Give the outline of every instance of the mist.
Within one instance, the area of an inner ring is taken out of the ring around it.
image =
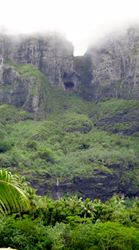
[[[125,32],[126,28],[139,22],[139,4],[138,0],[113,0],[115,1],[107,0],[57,0],[23,0],[25,1],[14,0],[10,1],[6,0],[0,0],[1,7],[0,24],[0,28],[1,32],[11,34],[24,34],[41,32],[44,33],[52,31],[53,32],[59,32],[65,36],[68,40],[72,42],[75,50],[74,53],[76,55],[83,55],[87,49],[90,44],[97,44],[110,34],[114,33]]]

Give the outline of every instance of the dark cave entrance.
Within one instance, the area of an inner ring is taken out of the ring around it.
[[[66,81],[68,82],[64,82],[65,89],[69,89],[69,90],[74,88],[74,83],[71,81]]]

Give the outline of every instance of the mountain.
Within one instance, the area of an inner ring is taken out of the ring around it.
[[[68,193],[72,194],[76,193],[82,197],[99,198],[105,200],[115,193],[122,193],[131,197],[139,195],[139,139],[139,78],[139,28],[131,28],[123,35],[112,37],[96,46],[90,46],[84,56],[74,57],[72,44],[58,34],[51,34],[13,37],[1,34],[0,39],[0,159],[0,167],[9,169],[24,175],[37,190],[39,194],[49,194],[58,198]]]
[[[22,69],[13,66],[18,65],[32,65],[46,76],[52,86],[59,86],[66,90],[70,90],[75,91],[87,99],[99,101],[111,98],[138,99],[139,97],[139,28],[131,28],[127,30],[126,34],[111,38],[95,47],[93,46],[89,48],[84,56],[78,57],[73,57],[73,46],[63,37],[57,34],[38,35],[13,37],[9,37],[5,35],[0,35],[0,59],[1,63],[0,74],[1,88],[1,95],[0,102],[6,102],[20,106],[24,106],[34,110],[30,106],[32,102],[37,106],[39,106],[40,100],[40,95],[33,95],[34,100],[27,100],[24,98],[20,98],[24,100],[19,101],[20,90],[27,97],[34,83],[31,74],[29,79],[22,75]],[[4,86],[8,86],[6,92]],[[10,89],[10,84],[14,85]],[[12,94],[8,93],[12,90]],[[19,91],[19,95],[15,94]],[[29,105],[25,104],[29,101]],[[35,82],[35,89],[37,85]],[[12,99],[11,95],[14,96]]]
[[[10,60],[17,64],[32,64],[41,71],[47,76],[52,85],[64,85],[64,82],[70,79],[74,78],[74,74],[73,63],[74,60],[73,55],[73,48],[72,44],[65,39],[65,38],[58,34],[53,33],[49,33],[45,35],[36,34],[29,36],[13,36],[1,35],[0,40],[0,54],[3,59],[3,62]]]
[[[86,53],[84,57],[75,58],[76,63],[76,67],[79,72],[84,72],[79,74],[85,74],[85,80],[83,76],[81,81],[82,83],[83,92],[84,96],[88,98],[98,100],[102,100],[111,98],[138,99],[139,97],[139,28],[129,28],[126,33],[127,34],[116,36],[116,35],[111,37],[104,42],[102,42],[96,46],[90,46]]]

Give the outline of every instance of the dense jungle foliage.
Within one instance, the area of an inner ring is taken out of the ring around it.
[[[42,250],[46,249],[51,250],[76,250],[74,249],[83,250],[134,250],[139,249],[139,199],[133,199],[133,200],[122,197],[116,195],[104,203],[98,199],[91,201],[89,198],[84,200],[76,196],[63,198],[56,200],[51,199],[46,196],[41,197],[36,195],[34,190],[24,184],[23,177],[22,180],[23,189],[30,202],[30,207],[26,211],[23,209],[15,213],[0,214],[0,247],[11,247],[20,250]]]
[[[15,212],[14,208],[16,201],[12,203],[12,209],[10,209],[11,203],[7,203],[9,208],[7,213],[1,213],[0,220],[0,247],[11,247],[20,250],[102,250],[134,250],[139,249],[139,203],[138,199],[139,191],[139,101],[135,100],[112,99],[99,102],[90,102],[84,99],[77,93],[66,92],[59,88],[52,88],[40,73],[36,70],[24,65],[17,69],[24,75],[32,75],[44,81],[47,94],[46,101],[39,113],[35,114],[13,106],[5,104],[0,104],[0,170],[5,169],[13,173],[19,173],[27,179],[37,190],[37,194],[43,194],[43,197],[36,195],[34,190],[24,183],[24,178],[17,178],[16,181],[20,183],[19,187],[25,191],[30,202],[30,208],[21,210]],[[86,185],[83,190],[71,188],[69,193],[65,187],[73,186],[75,179],[82,180],[86,179]],[[95,196],[92,200],[88,198],[88,190],[91,190],[91,194],[96,190]],[[61,184],[64,185],[60,192],[56,187]],[[111,197],[113,193],[119,194]],[[97,199],[101,194],[101,200]],[[108,195],[109,190],[113,191]],[[107,175],[109,179],[105,181]],[[89,182],[89,178],[94,178]],[[59,198],[54,200],[52,197]]]

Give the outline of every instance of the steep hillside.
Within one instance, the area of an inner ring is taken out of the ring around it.
[[[51,35],[46,38],[27,38],[16,40],[6,37],[1,37],[0,49],[1,53],[0,79],[0,168],[9,168],[13,172],[18,172],[25,176],[32,185],[37,189],[39,194],[49,194],[57,198],[68,193],[76,193],[83,197],[107,199],[115,193],[123,193],[131,197],[139,195],[139,109],[138,52],[139,32],[130,30],[121,40],[117,39],[99,46],[98,48],[90,48],[84,57],[73,58],[73,49],[71,45],[61,38],[54,39]]]
[[[11,66],[17,70],[21,76],[26,77],[30,82],[30,77],[34,77],[38,83],[43,84],[46,88],[45,102],[43,102],[43,109],[37,112],[29,112],[25,111],[19,106],[18,108],[11,105],[3,104],[0,107],[0,167],[9,169],[14,172],[18,172],[25,176],[32,185],[38,189],[38,194],[49,194],[57,198],[67,193],[76,193],[84,197],[107,199],[115,193],[123,193],[130,196],[135,196],[139,194],[139,188],[138,190],[139,180],[138,176],[139,170],[139,119],[139,102],[135,100],[122,100],[113,99],[97,103],[87,101],[80,97],[78,93],[66,92],[62,89],[51,86],[45,77],[39,71],[28,65],[16,66]],[[33,89],[27,92],[32,94]],[[30,111],[29,106],[24,106]],[[32,97],[28,94],[28,99]]]

